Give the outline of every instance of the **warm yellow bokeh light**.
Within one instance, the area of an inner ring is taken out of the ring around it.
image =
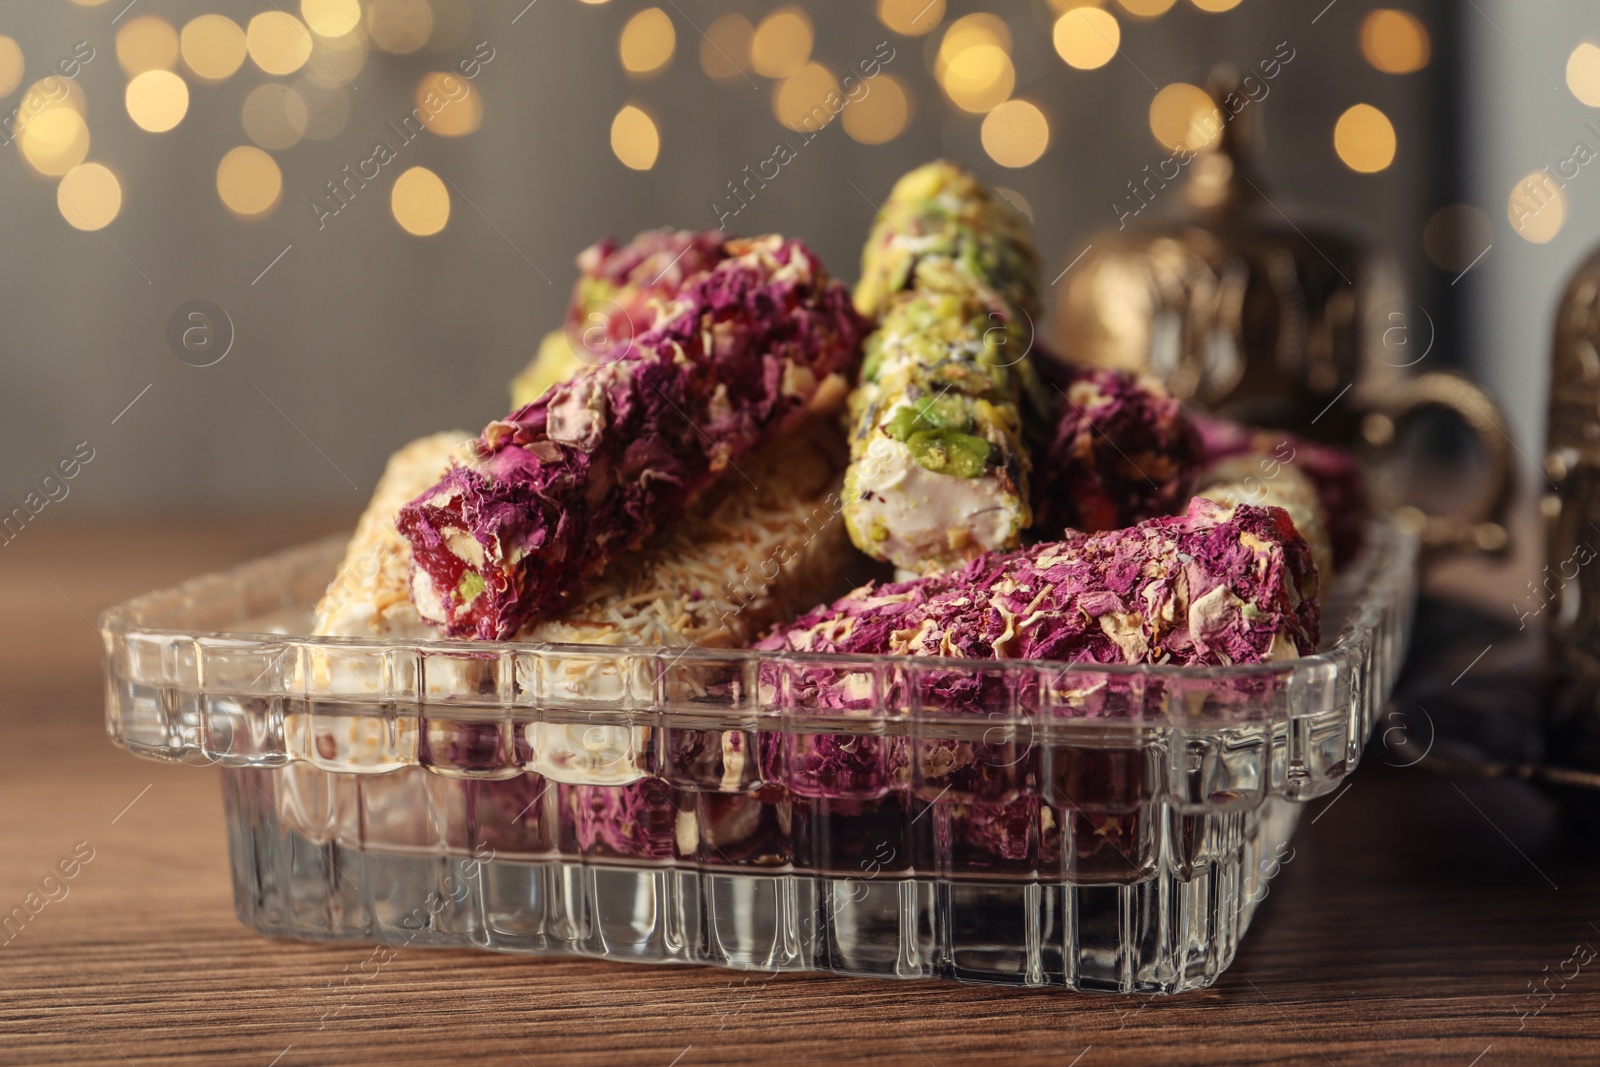
[[[17,114],[14,129],[19,132],[38,116],[52,109],[63,108],[74,111],[81,117],[86,117],[87,97],[77,80],[54,75],[49,75],[32,83],[23,94],[16,110]]]
[[[986,113],[1007,99],[1015,86],[1015,71],[1009,56],[998,45],[981,44],[961,50],[950,60],[941,78],[941,85],[953,103],[964,110],[975,113]]]
[[[90,148],[89,131],[81,115],[70,107],[54,106],[30,118],[17,135],[18,145],[25,159],[37,172],[51,177],[63,175],[84,161]]]
[[[1008,100],[995,108],[986,115],[982,123],[981,138],[984,149],[995,162],[1010,169],[1024,167],[1036,162],[1043,154],[1049,145],[1049,128],[1047,119],[1037,106],[1025,100]]]
[[[24,58],[20,47],[15,40],[7,36],[0,35],[0,96],[8,95],[20,85],[24,72]]]
[[[361,23],[362,13],[358,0],[300,0],[301,16],[310,29],[320,36],[329,37],[339,37],[356,28]]]
[[[1396,153],[1397,141],[1393,125],[1384,113],[1371,105],[1360,103],[1346,110],[1337,121],[1334,133],[1334,147],[1341,161],[1357,173],[1375,173],[1386,169],[1392,162]]]
[[[1121,6],[1131,14],[1141,18],[1154,18],[1168,12],[1177,0],[1119,0]]]
[[[784,126],[796,131],[815,133],[832,121],[836,113],[834,108],[842,103],[838,81],[830,70],[821,64],[813,62],[805,65],[777,86],[773,95],[773,108],[775,116]],[[834,107],[828,105],[832,93]]]
[[[426,44],[433,31],[434,21],[432,9],[427,0],[374,0],[367,11],[367,26],[373,40],[378,47],[393,54],[406,54],[416,51]]]
[[[859,143],[875,145],[885,143],[900,135],[907,127],[910,117],[910,103],[908,95],[897,80],[884,72],[865,82],[867,93],[845,106],[841,115],[843,126],[848,136]]]
[[[787,7],[774,12],[761,21],[755,32],[752,43],[752,65],[757,73],[770,78],[785,78],[799,70],[809,60],[814,39],[811,21],[804,12],[797,8]]]
[[[206,14],[195,18],[185,25],[181,35],[181,52],[187,66],[199,78],[212,82],[225,80],[237,71],[247,56],[246,33],[236,22],[222,15]]]
[[[1012,44],[1010,32],[1004,21],[997,16],[989,13],[976,13],[961,17],[951,24],[941,39],[935,63],[935,74],[941,81],[951,61],[964,50],[981,45],[993,45],[1009,55]]]
[[[437,135],[449,137],[467,136],[481,127],[483,116],[482,96],[475,84],[453,73],[433,72],[426,75],[419,81],[414,99],[418,108],[433,115],[428,124],[428,129]]]
[[[1362,22],[1359,37],[1361,51],[1370,64],[1379,71],[1394,74],[1412,73],[1427,66],[1431,52],[1430,37],[1424,24],[1410,13],[1393,9],[1378,9],[1369,13]]]
[[[624,165],[636,170],[648,170],[652,168],[659,154],[660,138],[656,125],[648,114],[636,106],[626,105],[619,111],[612,122],[610,140],[613,152]]]
[[[1600,107],[1600,47],[1584,41],[1570,54],[1566,66],[1566,79],[1569,89],[1580,102],[1592,107]]]
[[[1057,52],[1068,65],[1081,70],[1097,69],[1110,61],[1115,55],[1120,45],[1120,25],[1111,13],[1094,7],[1085,7],[1068,11],[1057,19],[1053,32],[1054,45]]]
[[[299,142],[306,132],[309,116],[305,100],[293,88],[277,83],[267,83],[252,90],[242,107],[242,123],[247,134],[257,145],[270,150],[284,150]]]
[[[1424,248],[1430,260],[1441,269],[1457,272],[1464,271],[1479,259],[1494,239],[1493,225],[1487,214],[1476,206],[1462,203],[1445,206],[1434,212],[1425,226],[1423,240]]]
[[[1547,243],[1560,233],[1567,215],[1567,199],[1563,190],[1549,174],[1543,171],[1534,171],[1526,176],[1513,187],[1508,202],[1508,217],[1514,230],[1524,239],[1535,244]]]
[[[272,210],[277,204],[281,195],[283,183],[282,174],[277,164],[268,153],[254,146],[241,146],[233,149],[224,156],[219,165],[216,178],[218,193],[223,203],[232,211],[243,216],[257,216]]]
[[[132,121],[143,130],[157,133],[172,130],[183,120],[189,107],[189,89],[182,77],[168,70],[158,69],[144,72],[131,80],[125,92],[125,105]]]
[[[265,73],[273,75],[287,75],[300,69],[312,55],[312,41],[309,30],[295,17],[279,11],[268,11],[257,15],[250,20],[246,33],[248,51],[251,58]]]
[[[117,30],[115,48],[119,63],[125,72],[131,76],[155,69],[171,69],[179,56],[179,37],[174,27],[164,19],[154,16],[141,16],[132,19]]]
[[[405,231],[416,236],[431,236],[443,230],[448,222],[451,209],[449,192],[444,182],[432,171],[417,165],[405,171],[396,179],[391,195],[391,208],[394,218]]]
[[[1199,151],[1212,142],[1221,128],[1222,117],[1213,100],[1203,89],[1189,83],[1173,83],[1160,90],[1153,99],[1149,111],[1150,129],[1156,140],[1171,151]]]
[[[676,38],[674,26],[670,17],[660,7],[650,7],[636,14],[626,23],[619,39],[619,57],[624,70],[631,74],[640,76],[657,74],[669,64],[675,51]]]
[[[894,32],[909,36],[918,36],[928,33],[942,21],[946,5],[945,0],[877,0],[877,15],[881,22]]]
[[[1239,5],[1243,0],[1191,0],[1194,6],[1204,11],[1215,13],[1231,10]]]
[[[736,13],[720,17],[710,24],[700,44],[700,62],[705,73],[714,79],[723,80],[737,78],[750,69],[754,27],[745,15]]]
[[[118,215],[122,202],[122,192],[119,181],[109,169],[98,163],[85,163],[70,170],[62,179],[57,188],[58,209],[65,220],[76,229],[87,231],[97,231],[110,224]]]

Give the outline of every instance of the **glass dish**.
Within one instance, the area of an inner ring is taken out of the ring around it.
[[[906,978],[931,977],[1117,992],[1169,993],[1209,986],[1228,964],[1279,863],[1304,802],[1332,791],[1354,768],[1403,658],[1415,598],[1416,538],[1389,521],[1374,522],[1365,553],[1329,592],[1322,652],[1287,662],[1224,668],[1139,667],[559,645],[298,637],[344,550],[334,538],[135,600],[104,614],[108,731],[118,744],[143,757],[221,767],[238,915],[263,935]]]

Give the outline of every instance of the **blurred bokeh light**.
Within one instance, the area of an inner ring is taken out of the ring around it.
[[[274,210],[282,194],[283,180],[281,170],[269,154],[255,146],[239,146],[228,152],[222,159],[218,167],[216,182],[219,195],[224,205],[237,214],[246,217],[260,216]]]
[[[1339,159],[1347,166],[1358,173],[1371,174],[1384,170],[1393,162],[1397,148],[1397,136],[1392,123],[1382,111],[1370,104],[1358,103],[1347,109],[1338,119],[1334,131],[1334,146]]]
[[[406,232],[416,236],[431,236],[442,231],[448,223],[451,207],[449,192],[444,183],[434,172],[425,167],[417,166],[404,171],[395,181],[391,195],[391,207],[394,218]]]
[[[644,110],[632,105],[626,105],[616,114],[611,126],[610,141],[614,154],[627,167],[637,170],[649,170],[654,166],[659,152],[660,144],[659,132],[654,121]]]

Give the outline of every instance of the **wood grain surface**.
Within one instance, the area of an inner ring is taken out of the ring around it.
[[[1314,803],[1234,965],[1212,990],[1160,999],[812,976],[750,977],[708,968],[673,968],[407,949],[353,995],[330,989],[369,949],[266,941],[245,930],[234,918],[216,771],[150,764],[114,749],[105,736],[95,613],[124,598],[338,529],[351,517],[281,515],[232,520],[205,517],[95,529],[53,522],[0,549],[0,915],[23,903],[63,861],[76,873],[11,941],[0,933],[0,1064],[339,1064],[611,1064],[866,1063],[945,1067],[961,1064],[1448,1064],[1457,1067],[1600,1063],[1600,961],[1572,963],[1575,945],[1600,946],[1600,875],[1595,844],[1560,837],[1552,803],[1517,783],[1456,783],[1420,768],[1387,768],[1375,747],[1348,791]],[[1554,995],[1528,995],[1542,981]]]

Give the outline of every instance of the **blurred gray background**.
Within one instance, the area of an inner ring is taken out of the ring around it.
[[[1416,299],[1439,323],[1440,341],[1428,364],[1466,366],[1503,393],[1524,453],[1539,453],[1550,316],[1562,281],[1600,234],[1600,166],[1588,166],[1565,188],[1565,221],[1546,244],[1529,242],[1510,225],[1507,203],[1522,176],[1566,158],[1599,114],[1568,83],[1568,56],[1585,40],[1600,42],[1600,7],[1577,0],[1432,0],[1399,4],[1427,27],[1429,58],[1415,73],[1383,73],[1362,53],[1361,25],[1380,4],[1359,0],[1245,0],[1220,13],[1180,0],[1154,18],[1133,14],[1163,0],[1102,0],[1122,31],[1120,53],[1097,70],[1072,69],[1054,50],[1050,28],[1070,2],[934,3],[935,29],[914,37],[887,28],[871,3],[799,3],[816,30],[811,57],[841,76],[888,41],[895,55],[884,67],[911,99],[906,129],[884,144],[861,144],[836,120],[807,143],[774,117],[775,80],[757,73],[716,80],[702,67],[702,32],[732,12],[758,23],[781,5],[709,0],[661,0],[676,43],[668,66],[649,77],[629,76],[619,59],[619,36],[648,2],[361,0],[363,23],[337,42],[321,39],[308,67],[275,78],[249,58],[225,81],[201,82],[180,57],[167,65],[189,84],[189,107],[174,130],[152,134],[130,119],[117,35],[138,19],[160,19],[179,32],[196,16],[220,12],[241,26],[269,10],[337,22],[339,9],[293,0],[29,0],[0,7],[0,33],[18,43],[25,71],[0,110],[22,108],[28,87],[85,41],[95,54],[77,73],[91,140],[86,159],[111,169],[123,195],[117,217],[100,231],[75,230],[58,207],[57,177],[38,174],[13,142],[0,151],[0,513],[17,506],[82,441],[95,451],[59,508],[179,511],[256,506],[359,506],[390,451],[424,432],[477,428],[506,410],[506,384],[564,312],[577,252],[597,238],[659,226],[714,227],[730,181],[769,157],[779,138],[802,147],[729,227],[740,232],[782,231],[810,241],[836,274],[851,281],[874,206],[901,171],[944,154],[1030,205],[1048,281],[1076,258],[1141,169],[1168,154],[1151,135],[1149,111],[1159,87],[1201,82],[1219,61],[1250,68],[1286,42],[1295,50],[1263,108],[1266,171],[1283,202],[1322,204],[1360,219],[1399,256]],[[981,10],[999,14],[1009,32],[1016,96],[1034,103],[1049,121],[1048,150],[1024,168],[999,166],[983,147],[980,116],[951,106],[934,71],[939,44],[956,19]],[[240,114],[251,91],[271,81],[304,88],[317,105],[320,138],[271,149],[284,183],[276,208],[252,218],[230,212],[218,195],[218,162],[251,140]],[[470,85],[482,108],[481,127],[462,137],[423,133],[323,227],[309,204],[346,165],[357,166],[412,108],[419,79],[480,55],[494,54]],[[1398,148],[1390,167],[1364,175],[1341,163],[1332,139],[1336,119],[1356,102],[1376,105],[1394,124]],[[175,309],[197,299],[224,309],[235,330],[231,351],[217,364],[199,368],[174,356],[166,335]],[[448,183],[451,214],[442,233],[416,237],[398,225],[389,200],[396,175],[420,164]],[[1462,277],[1462,255],[1429,259],[1423,233],[1434,212],[1456,203],[1475,206],[1488,250]],[[612,118],[629,103],[653,116],[661,145],[651,170],[627,168],[611,148]],[[422,6],[432,23],[426,45],[405,54],[386,53],[375,38],[403,31]],[[329,61],[351,70],[346,83],[306,87],[302,79]],[[145,22],[140,40],[160,53],[161,27]],[[358,70],[346,50],[364,37]]]

